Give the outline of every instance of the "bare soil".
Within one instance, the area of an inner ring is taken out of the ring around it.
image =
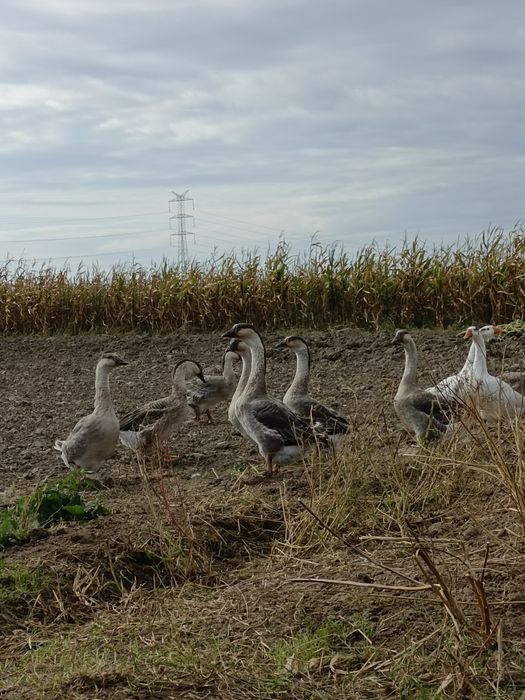
[[[254,447],[232,432],[225,403],[213,409],[214,425],[203,419],[185,425],[170,441],[173,463],[145,466],[147,478],[123,446],[103,468],[95,495],[111,512],[93,521],[66,523],[35,531],[26,543],[3,552],[2,558],[50,575],[54,591],[0,614],[0,657],[6,664],[6,678],[0,681],[0,698],[48,697],[123,698],[431,697],[447,674],[426,679],[424,668],[408,670],[419,683],[402,690],[400,676],[383,677],[377,669],[367,675],[364,660],[320,659],[314,649],[310,665],[290,651],[279,668],[249,669],[273,649],[274,666],[277,642],[294,649],[291,641],[331,620],[367,620],[375,632],[355,632],[356,641],[371,635],[374,648],[384,650],[385,669],[393,668],[391,659],[433,631],[431,622],[437,615],[446,627],[446,615],[438,602],[415,605],[409,593],[390,596],[364,588],[288,583],[292,577],[321,577],[400,585],[399,577],[382,570],[334,538],[324,547],[299,538],[303,502],[313,504],[326,474],[316,484],[304,466],[286,467],[276,479],[247,483],[263,465]],[[517,515],[500,484],[476,478],[471,491],[460,475],[444,497],[429,498],[415,510],[406,504],[408,529],[401,531],[387,490],[393,487],[380,456],[401,453],[412,441],[402,433],[392,409],[392,398],[403,369],[402,351],[389,345],[393,331],[366,332],[347,328],[328,332],[299,331],[310,342],[313,359],[311,393],[350,417],[354,439],[379,462],[363,482],[366,493],[334,527],[374,560],[400,569],[421,581],[413,550],[402,537],[440,544],[480,567],[488,541],[492,549],[507,537],[516,555],[485,572],[485,583],[492,601],[516,601],[522,598],[522,543]],[[112,392],[118,414],[169,392],[170,366],[186,356],[200,361],[206,373],[219,373],[224,343],[217,334],[175,334],[168,336],[3,337],[0,341],[0,381],[0,506],[5,508],[49,479],[58,479],[68,473],[52,443],[66,435],[78,418],[92,410],[94,366],[101,351],[117,351],[131,362],[111,375]],[[31,686],[32,648],[90,634],[95,620],[113,619],[114,632],[105,631],[106,645],[121,643],[111,637],[126,616],[125,597],[149,591],[141,600],[141,616],[129,615],[130,634],[159,650],[176,628],[179,646],[210,636],[226,640],[239,659],[237,671],[224,660],[185,673],[142,669],[73,669],[47,689]],[[415,331],[420,360],[420,385],[425,387],[460,369],[468,348],[454,331]],[[269,391],[282,397],[295,369],[292,353],[272,349],[283,334],[267,335]],[[518,336],[491,345],[489,364],[493,371],[522,368],[525,340]],[[505,619],[504,631],[516,642],[512,653],[520,654],[525,625],[524,608],[511,604],[494,608],[497,619]],[[469,598],[469,612],[476,613],[475,600],[460,565],[443,555],[458,597]],[[195,556],[182,551],[179,564],[166,555],[165,533],[194,546]],[[514,667],[501,697],[524,697],[524,687]],[[469,689],[469,672],[458,670],[465,683],[450,682],[461,697],[484,697]],[[430,655],[446,634],[439,630],[424,645]],[[337,689],[348,674],[356,674],[354,691]],[[163,609],[162,630],[154,624]],[[19,680],[22,667],[28,675],[25,683]],[[311,532],[322,530],[311,518]],[[154,599],[159,607],[147,612]],[[456,490],[466,485],[464,497]]]

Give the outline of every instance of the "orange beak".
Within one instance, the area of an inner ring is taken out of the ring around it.
[[[464,338],[465,340],[472,337],[472,329],[470,328],[468,328],[465,333],[464,336]]]
[[[493,331],[495,335],[502,333],[502,329],[501,328],[497,326],[493,326]]]

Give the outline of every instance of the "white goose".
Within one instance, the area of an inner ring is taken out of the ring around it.
[[[516,391],[506,382],[489,374],[487,367],[485,337],[481,330],[471,325],[464,334],[466,339],[471,338],[475,348],[475,354],[472,369],[472,377],[474,388],[471,399],[473,403],[478,409],[482,418],[490,422],[500,420],[503,416],[514,417],[522,413],[525,408],[525,397]],[[494,327],[495,334],[499,331],[499,327]]]
[[[477,344],[472,342],[464,365],[459,372],[444,379],[434,386],[428,388],[426,391],[430,392],[441,398],[448,400],[457,400],[461,402],[466,402],[476,391],[476,382],[473,380],[472,373]],[[501,379],[506,382],[515,390],[521,393],[525,390],[525,375],[521,372],[506,372],[501,375]],[[478,329],[486,343],[501,333],[501,329],[497,326],[491,325],[486,325]]]
[[[251,324],[237,323],[222,337],[241,339],[247,348],[243,351],[239,346],[237,350],[242,357],[249,351],[251,355],[251,371],[244,390],[235,403],[235,412],[246,436],[257,444],[260,454],[264,458],[267,474],[272,476],[277,470],[276,465],[290,463],[299,459],[306,445],[317,444],[318,439],[326,443],[326,437],[317,435],[306,421],[294,413],[282,402],[268,396],[266,386],[266,365],[265,348],[261,337]]]
[[[61,453],[62,460],[67,467],[71,468],[75,466],[87,469],[97,469],[107,459],[112,456],[118,443],[119,431],[119,422],[115,412],[110,390],[109,375],[115,367],[128,364],[121,356],[115,353],[104,353],[98,362],[96,367],[94,409],[92,413],[80,419],[65,440],[56,440],[54,448]]]
[[[461,402],[465,402],[473,391],[472,376],[472,371],[476,349],[476,345],[472,343],[469,349],[469,352],[462,368],[459,372],[444,379],[434,386],[427,388],[426,391],[433,394],[439,398],[446,400],[457,400]]]

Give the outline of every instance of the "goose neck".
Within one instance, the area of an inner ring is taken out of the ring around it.
[[[232,353],[226,353],[224,360],[223,372],[223,376],[226,382],[230,383],[236,380],[236,376],[233,368],[235,357]]]
[[[477,377],[487,374],[487,369],[486,348],[485,341],[482,335],[477,333],[473,333],[472,338],[472,342],[474,349],[473,372]]]
[[[310,356],[307,348],[303,348],[295,350],[296,358],[296,372],[290,388],[290,392],[296,394],[306,394],[308,390],[310,363]]]
[[[266,395],[266,357],[264,345],[261,338],[258,336],[254,338],[247,342],[251,355],[251,371],[247,382],[246,391],[255,394]]]
[[[248,348],[244,350],[239,352],[240,356],[241,356],[242,366],[241,374],[234,394],[234,398],[238,398],[241,394],[246,386],[249,377],[251,372],[251,352]]]
[[[111,370],[110,368],[103,364],[98,364],[96,369],[95,384],[95,396],[94,405],[96,410],[110,409],[113,410],[113,404],[110,390],[109,377]]]
[[[409,386],[413,387],[417,386],[417,350],[414,342],[411,337],[404,342],[405,360],[405,366],[401,382],[405,386]]]
[[[172,396],[183,398],[185,401],[187,386],[186,368],[184,365],[180,365],[173,370],[172,381],[172,390],[171,392]]]

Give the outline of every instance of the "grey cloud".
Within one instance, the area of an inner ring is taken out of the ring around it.
[[[50,197],[60,190],[93,212],[87,201],[114,201],[100,210],[113,212],[139,202],[148,211],[151,198],[168,197],[170,189],[190,186],[201,207],[255,221],[279,229],[312,231],[318,228],[333,238],[358,239],[364,231],[401,231],[414,226],[432,232],[441,225],[449,237],[494,216],[516,218],[522,214],[520,189],[525,122],[523,25],[525,6],[510,1],[504,11],[489,0],[473,3],[366,0],[206,2],[61,2],[4,2],[0,32],[6,88],[0,98],[1,163],[0,202],[16,211],[28,185]],[[228,242],[227,231],[217,227],[217,241]],[[103,196],[104,187],[115,197]]]

